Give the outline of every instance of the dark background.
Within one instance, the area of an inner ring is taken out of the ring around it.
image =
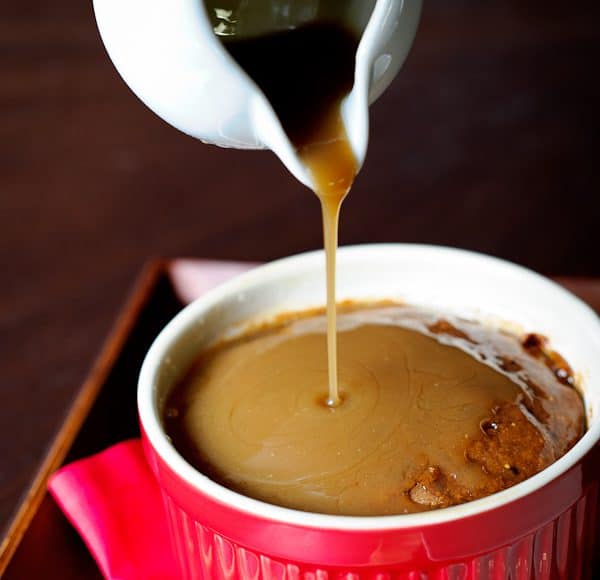
[[[321,246],[320,220],[316,198],[292,179],[271,153],[224,150],[203,145],[161,122],[134,97],[115,72],[99,41],[89,1],[3,1],[0,12],[0,530],[6,522],[47,447],[135,277],[146,260],[158,256],[188,256],[261,261]],[[550,274],[599,276],[600,272],[599,121],[600,3],[520,0],[427,0],[414,48],[401,74],[372,109],[371,141],[367,160],[342,213],[341,242],[411,241],[453,245],[492,253]]]

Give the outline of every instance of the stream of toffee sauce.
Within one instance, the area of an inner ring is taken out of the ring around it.
[[[398,306],[339,309],[339,329],[336,324],[335,263],[339,210],[358,170],[342,121],[341,104],[352,88],[357,38],[343,27],[329,22],[318,22],[266,36],[224,39],[225,46],[267,96],[310,176],[322,209],[327,268],[327,316],[301,315],[206,350],[171,393],[165,407],[165,429],[177,449],[205,475],[247,496],[305,511],[351,515],[377,515],[421,511],[469,501],[522,481],[555,460],[572,446],[586,428],[583,408],[567,364],[546,355],[542,343],[523,347],[517,338],[464,321],[441,319],[437,314]],[[337,340],[340,340],[340,386],[338,390]]]
[[[352,184],[357,172],[357,163],[346,134],[341,112],[342,99],[350,92],[353,84],[355,56],[359,40],[346,28],[331,22],[316,22],[293,29],[268,35],[244,39],[226,39],[225,45],[232,56],[262,90],[273,107],[297,153],[312,177],[315,192],[321,203],[326,258],[328,378],[329,392],[327,401],[330,406],[336,406],[341,402],[338,384],[336,314],[336,257],[339,217],[341,205]]]

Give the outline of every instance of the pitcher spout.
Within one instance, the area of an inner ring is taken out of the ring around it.
[[[415,37],[422,6],[422,0],[377,0],[368,14],[368,2],[350,2],[346,17],[346,23],[360,38],[355,58],[354,80],[352,88],[341,104],[341,115],[346,135],[355,158],[357,173],[363,165],[368,147],[369,133],[369,107],[383,92],[393,79],[404,62]],[[295,177],[307,187],[314,189],[311,176],[303,164],[265,97],[256,99],[253,111],[253,122],[260,139],[276,154]]]
[[[136,95],[161,118],[182,131],[205,142],[236,148],[271,148],[299,181],[314,190],[312,180],[269,103],[257,86],[233,59],[215,33],[204,0],[94,0],[94,8],[99,29],[108,53],[120,74]],[[356,55],[353,88],[343,101],[341,112],[347,136],[359,169],[364,161],[368,143],[368,106],[387,86],[403,63],[414,38],[421,8],[421,0],[348,0],[344,5],[348,22],[360,38]],[[307,18],[312,14],[302,10],[302,16]],[[315,10],[320,3],[314,2]]]

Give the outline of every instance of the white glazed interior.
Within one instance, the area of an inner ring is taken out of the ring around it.
[[[320,251],[287,258],[259,267],[216,288],[189,305],[170,322],[155,340],[142,366],[138,391],[138,403],[141,421],[153,446],[167,464],[184,479],[202,492],[239,509],[272,519],[308,526],[339,529],[379,529],[402,528],[434,524],[484,512],[528,494],[544,485],[571,467],[599,440],[600,432],[600,320],[590,308],[571,294],[547,279],[519,266],[484,255],[443,247],[391,244],[340,248],[338,260],[338,299],[394,299],[440,309],[495,324],[516,323],[521,330],[540,332],[550,338],[552,346],[564,356],[582,379],[590,423],[588,432],[569,453],[539,474],[509,489],[470,503],[424,513],[377,517],[330,516],[287,509],[248,498],[225,488],[199,473],[176,452],[162,430],[159,411],[167,392],[201,348],[228,330],[284,312],[319,306],[324,302],[324,256]]]

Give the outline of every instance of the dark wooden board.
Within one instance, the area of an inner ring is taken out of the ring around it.
[[[148,265],[123,309],[95,364],[66,417],[62,427],[4,540],[0,554],[0,576],[5,567],[4,579],[9,580],[39,578],[64,580],[101,577],[85,546],[45,490],[47,477],[62,464],[97,452],[112,444],[138,434],[136,403],[137,376],[145,353],[158,333],[182,306],[171,284],[169,273],[172,262],[160,260]],[[600,311],[600,280],[589,278],[559,278],[561,283]]]
[[[61,429],[4,540],[0,554],[0,576],[3,568],[7,566],[4,577],[25,579],[34,578],[48,578],[75,579],[101,577],[83,542],[67,521],[45,489],[48,476],[62,464],[97,452],[115,443],[139,434],[136,407],[136,391],[137,377],[143,358],[154,338],[182,306],[172,288],[167,274],[168,262],[161,260],[150,264],[143,272],[91,372],[74,402]]]

